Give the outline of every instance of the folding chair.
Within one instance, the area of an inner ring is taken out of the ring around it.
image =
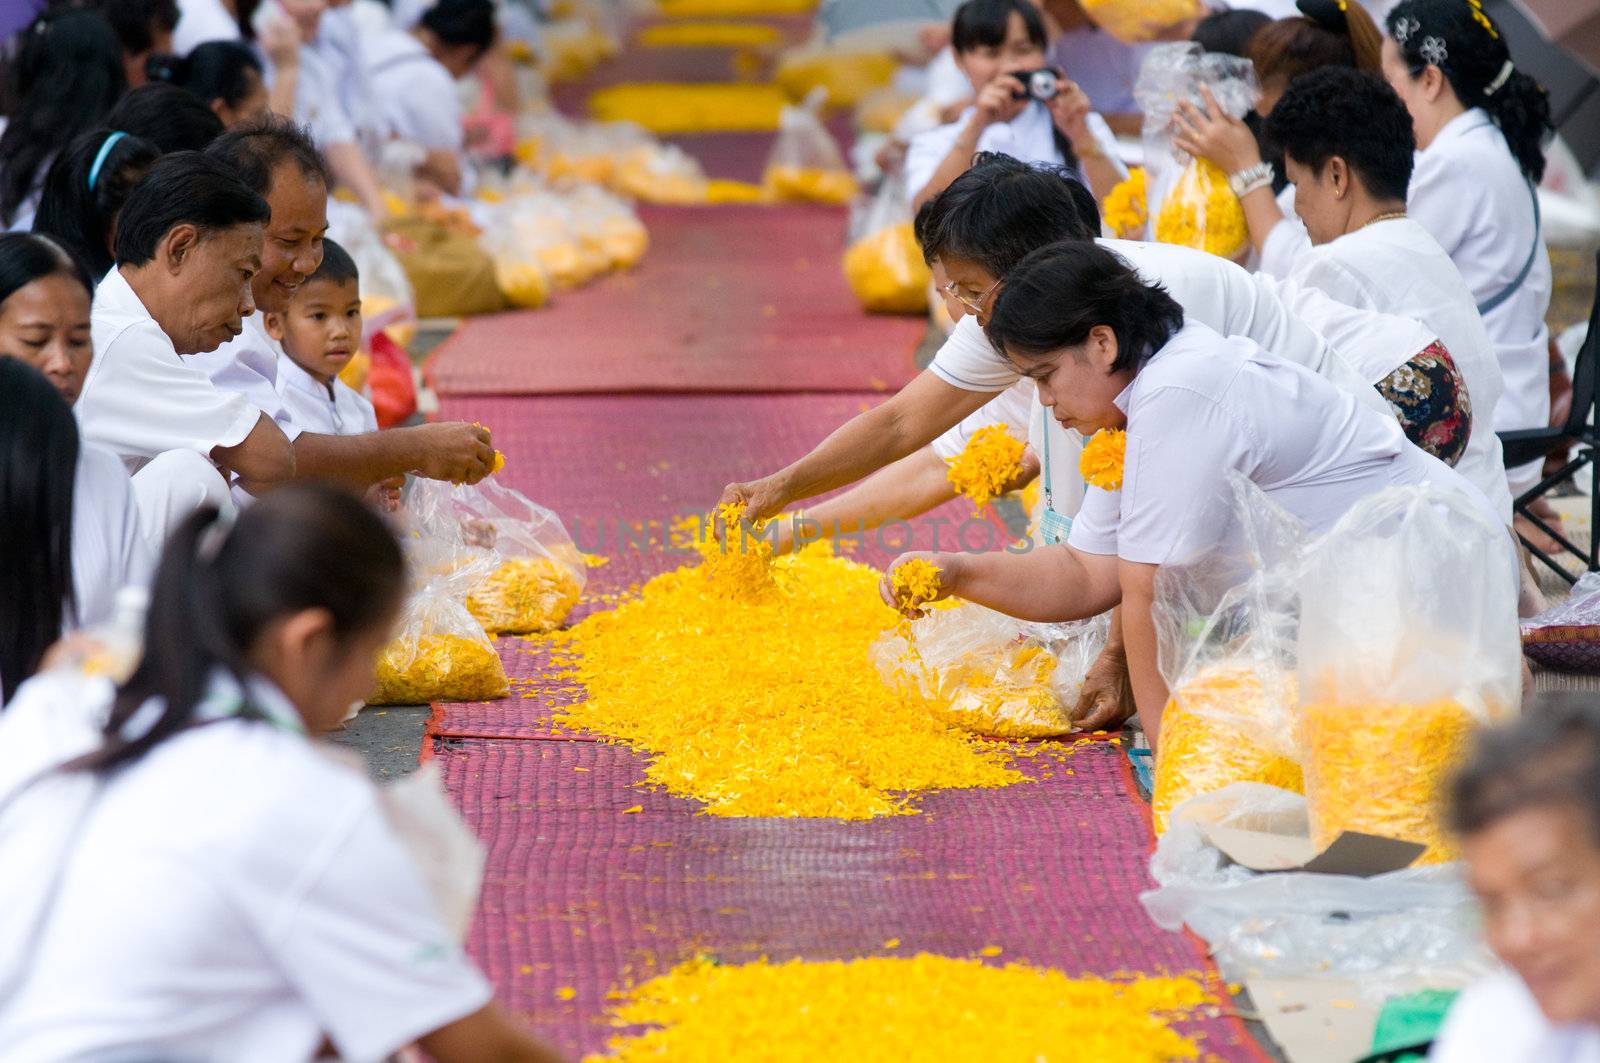
[[[1570,444],[1574,449],[1571,461],[1514,500],[1514,511],[1558,543],[1562,553],[1568,553],[1584,561],[1588,571],[1600,570],[1600,463],[1597,459],[1600,437],[1596,424],[1597,384],[1600,379],[1600,291],[1597,292],[1585,339],[1577,357],[1573,377],[1573,401],[1565,424],[1556,427],[1499,432],[1506,467],[1511,468],[1534,461],[1541,461],[1553,452]],[[1555,530],[1532,510],[1531,505],[1587,465],[1590,470],[1590,546],[1585,551]],[[1576,577],[1550,555],[1523,536],[1518,536],[1532,554],[1569,583],[1576,583]],[[1600,269],[1600,254],[1596,254],[1597,269]]]

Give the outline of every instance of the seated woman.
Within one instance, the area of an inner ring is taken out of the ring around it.
[[[491,0],[442,0],[424,13],[418,25],[410,31],[392,28],[382,35],[362,41],[365,73],[377,103],[385,139],[409,142],[427,153],[415,174],[449,196],[470,191],[472,181],[466,151],[463,117],[456,82],[471,73],[494,44],[496,35],[495,8]]]
[[[49,237],[82,260],[94,278],[102,278],[114,267],[113,250],[117,217],[130,194],[162,152],[154,145],[126,132],[99,128],[75,139],[56,159],[50,169],[32,231]]]
[[[209,107],[227,130],[259,118],[268,111],[269,99],[262,63],[248,47],[236,41],[221,40],[202,43],[186,56],[161,56],[151,64],[152,79],[180,87]]]
[[[1090,111],[1090,101],[1073,82],[1062,79],[1058,94],[1045,103],[1029,97],[1015,74],[1046,69],[1047,36],[1041,12],[1030,0],[970,0],[955,11],[951,39],[956,61],[969,80],[977,100],[953,122],[913,137],[905,161],[906,186],[916,207],[934,198],[969,167],[977,152],[1001,152],[1025,162],[1040,162],[1063,166],[1102,197],[1128,174],[1112,154],[1115,140],[1102,119]]]
[[[1600,1060],[1600,776],[1600,717],[1591,694],[1544,695],[1519,722],[1480,735],[1476,749],[1454,783],[1449,807],[1465,860],[1468,882],[1480,901],[1486,941],[1506,967],[1469,987],[1453,1004],[1428,1058],[1436,1063],[1535,1063]]]
[[[349,706],[366,695],[405,594],[403,553],[384,521],[354,498],[329,486],[296,485],[227,522],[212,508],[193,514],[174,535],[162,558],[145,624],[143,661],[120,688],[63,668],[34,678],[0,717],[0,745],[14,754],[0,770],[0,832],[9,856],[31,872],[0,881],[0,1041],[16,1059],[385,1059],[414,1041],[441,1063],[483,1060],[547,1063],[557,1058],[490,999],[490,987],[446,928],[441,909],[364,770],[321,750],[312,738],[338,726]]]
[[[1440,337],[1444,350],[1431,349],[1392,366],[1377,365],[1369,375],[1384,374],[1376,384],[1406,427],[1424,419],[1436,426],[1420,436],[1419,445],[1452,465],[1481,456],[1490,460],[1501,449],[1492,429],[1503,382],[1494,349],[1470,292],[1448,256],[1426,229],[1406,214],[1406,197],[1415,157],[1411,118],[1401,101],[1379,77],[1338,67],[1307,74],[1290,86],[1266,123],[1267,137],[1284,151],[1286,171],[1296,191],[1295,206],[1313,245],[1296,259],[1290,278],[1349,305],[1414,318]],[[1454,417],[1441,417],[1435,407],[1458,391],[1469,398]],[[1484,432],[1494,444],[1468,455],[1469,435]],[[1503,489],[1490,499],[1510,506],[1509,490]],[[1471,467],[1461,471],[1479,483]]]
[[[116,266],[97,287],[92,319],[95,354],[76,410],[85,438],[117,453],[134,477],[142,514],[157,550],[164,532],[202,504],[226,504],[227,488],[219,469],[259,490],[288,479],[295,473],[291,446],[273,419],[239,395],[221,391],[185,357],[213,349],[240,332],[243,318],[255,310],[250,283],[260,267],[267,204],[223,165],[196,153],[183,152],[161,158],[125,204],[116,233]]]
[[[1472,496],[1488,516],[1493,508],[1452,469],[1408,443],[1398,424],[1300,366],[1273,356],[1248,339],[1224,336],[1187,318],[1181,305],[1110,251],[1086,242],[1068,242],[1037,250],[1011,272],[985,327],[991,341],[1036,382],[1041,402],[1058,422],[1087,436],[1104,429],[1126,429],[1126,468],[1118,471],[1119,491],[1091,485],[1065,546],[1045,546],[1028,554],[920,554],[941,568],[939,597],[956,595],[1021,618],[1053,622],[1090,617],[1120,605],[1123,644],[1140,720],[1154,745],[1168,693],[1157,665],[1152,603],[1156,569],[1204,550],[1206,529],[1194,526],[1207,501],[1224,495],[1233,472],[1247,477],[1313,533],[1326,531],[1355,503],[1390,486],[1428,484]],[[885,575],[884,593],[894,603],[893,574],[903,557]]]
[[[0,598],[15,610],[7,621],[14,638],[0,638],[0,645],[11,646],[14,659],[0,663],[0,674],[8,693],[31,672],[40,654],[66,628],[97,625],[110,619],[117,591],[126,585],[147,583],[154,556],[140,532],[139,514],[126,470],[114,453],[82,441],[71,411],[90,363],[90,282],[76,262],[50,241],[32,234],[0,234],[0,408],[0,434],[10,438],[0,446],[5,484],[0,494],[10,505],[27,507],[28,513],[13,511],[0,518],[0,556],[7,558],[0,579],[16,581]],[[70,536],[64,545],[60,540],[70,514]],[[17,659],[33,662],[19,669]]]

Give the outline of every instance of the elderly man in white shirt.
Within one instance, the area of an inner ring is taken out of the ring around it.
[[[283,433],[266,413],[242,396],[219,389],[189,359],[239,333],[242,319],[254,309],[250,285],[260,266],[265,203],[218,163],[187,152],[161,159],[130,197],[119,218],[116,252],[118,265],[99,285],[91,320],[95,355],[75,410],[85,439],[117,454],[131,473],[144,536],[158,551],[169,529],[202,504],[227,505],[227,475],[260,489],[288,479],[294,472],[294,455]]]

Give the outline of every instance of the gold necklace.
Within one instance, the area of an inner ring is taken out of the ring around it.
[[[1394,220],[1407,217],[1407,211],[1403,210],[1390,211],[1381,213],[1370,219],[1359,228],[1363,229],[1377,223],[1388,220]]]

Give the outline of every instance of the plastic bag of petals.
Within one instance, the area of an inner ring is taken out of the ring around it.
[[[890,85],[899,66],[899,61],[888,52],[852,51],[806,46],[790,50],[781,57],[773,74],[773,80],[793,100],[803,100],[818,90],[826,94],[826,107],[838,109],[853,109],[868,95]]]
[[[887,178],[855,226],[852,240],[843,257],[845,277],[862,308],[870,312],[900,314],[924,314],[927,310],[931,274],[914,235],[909,200],[902,177],[894,175]]]
[[[1587,573],[1578,580],[1569,599],[1523,622],[1521,626],[1524,651],[1529,658],[1551,668],[1587,674],[1600,674],[1600,573]]]
[[[1184,22],[1203,17],[1207,11],[1207,5],[1201,0],[1083,0],[1083,11],[1101,28],[1124,43],[1138,43],[1153,40],[1172,27]]]
[[[910,624],[910,639],[898,631],[886,634],[873,648],[874,660],[886,683],[912,697],[921,699],[938,719],[971,732],[992,737],[1032,739],[1065,735],[1073,730],[1072,714],[1087,671],[1104,646],[1109,623],[1106,617],[1067,624],[1031,624],[974,604],[963,603],[950,608],[936,608]]]
[[[782,201],[804,201],[843,205],[855,197],[859,189],[837,145],[819,117],[824,97],[822,89],[816,89],[802,104],[783,107],[778,133],[764,171],[763,183],[772,198]]]
[[[1326,535],[1309,548],[1301,576],[1301,616],[1298,649],[1301,743],[1313,844],[1321,849],[1345,830],[1381,835],[1428,845],[1421,862],[1440,862],[1455,856],[1440,820],[1440,792],[1465,752],[1477,725],[1514,715],[1521,700],[1521,651],[1517,619],[1518,576],[1512,544],[1504,529],[1465,495],[1431,487],[1392,488],[1357,505]]]
[[[375,690],[367,700],[371,705],[428,704],[437,701],[468,701],[491,700],[505,695],[509,684],[492,640],[462,602],[468,590],[494,570],[494,554],[466,549],[459,544],[414,532],[406,540],[414,585],[396,632],[377,662]]]
[[[1235,478],[1227,498],[1219,499],[1196,523],[1208,528],[1208,544],[1187,544],[1157,575],[1153,610],[1163,673],[1170,691],[1157,740],[1152,809],[1155,832],[1164,834],[1174,810],[1186,801],[1239,782],[1266,783],[1299,793],[1302,786],[1295,726],[1296,694],[1295,656],[1298,625],[1298,575],[1304,548],[1303,528],[1244,478]]]
[[[408,513],[424,535],[445,540],[488,562],[464,590],[463,599],[470,614],[489,634],[525,634],[549,632],[561,626],[580,598],[586,582],[586,564],[556,514],[491,478],[472,485],[416,480],[406,501]]]
[[[1259,96],[1253,67],[1248,60],[1219,53],[1207,53],[1192,43],[1158,45],[1151,49],[1142,63],[1134,95],[1144,113],[1143,140],[1146,174],[1146,210],[1155,239],[1233,257],[1249,244],[1242,207],[1222,172],[1213,165],[1193,159],[1173,146],[1170,131],[1179,102],[1187,101],[1203,107],[1202,87],[1208,88],[1222,109],[1237,117],[1247,114]]]

